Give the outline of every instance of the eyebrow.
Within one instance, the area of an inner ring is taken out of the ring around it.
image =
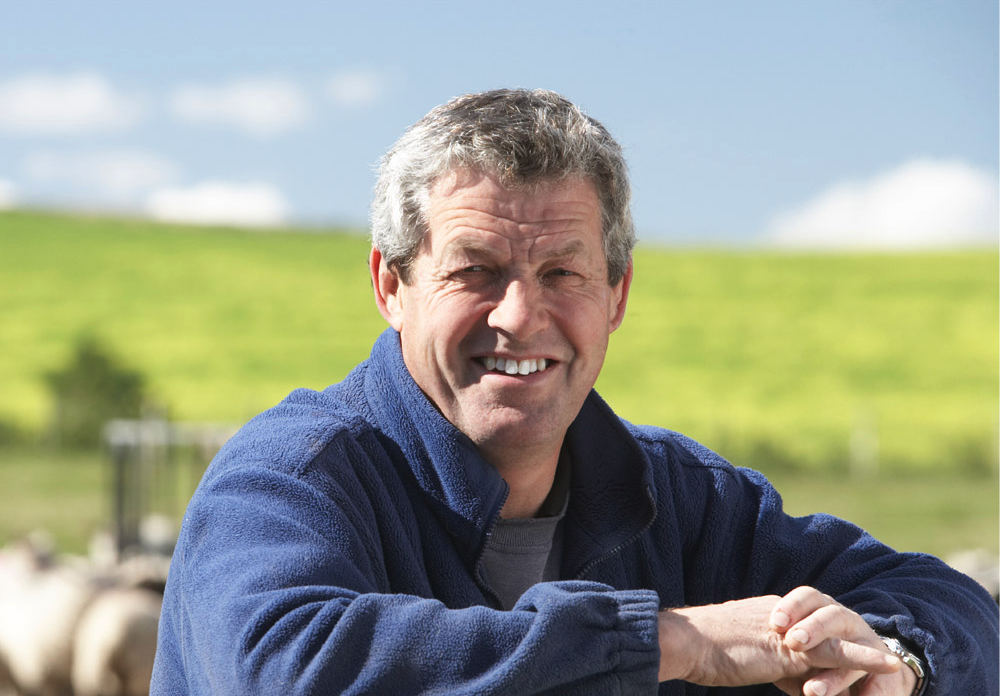
[[[574,239],[559,247],[553,252],[547,255],[550,258],[562,258],[569,257],[581,254],[585,251],[585,246],[581,240]]]
[[[465,254],[477,258],[492,258],[495,254],[495,248],[476,239],[460,238],[450,243],[445,250],[445,256],[449,257],[459,254]],[[579,239],[573,239],[551,251],[546,251],[543,256],[547,259],[558,259],[570,257],[581,254],[585,251],[585,245]]]

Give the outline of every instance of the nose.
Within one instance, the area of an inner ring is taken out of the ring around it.
[[[512,279],[497,292],[502,293],[489,313],[487,320],[489,326],[516,339],[526,339],[542,329],[547,325],[546,311],[543,305],[540,288],[530,280]]]

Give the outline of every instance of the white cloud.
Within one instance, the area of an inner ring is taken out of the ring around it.
[[[152,153],[138,150],[114,150],[108,151],[51,152],[47,151],[29,154],[25,160],[25,174],[28,180],[44,184],[64,184],[79,190],[96,192],[117,202],[123,202],[148,189],[170,183],[177,176],[177,168],[172,162]]]
[[[374,72],[361,70],[339,72],[327,82],[327,92],[334,102],[341,106],[354,108],[367,106],[375,102],[381,95],[383,87],[382,78]]]
[[[230,225],[245,227],[271,227],[283,224],[287,216],[288,205],[282,193],[272,185],[261,183],[236,183],[220,181],[207,181],[189,188],[166,188],[153,192],[147,200],[146,210],[153,218],[164,221],[193,224]]]
[[[798,208],[775,215],[766,228],[765,240],[783,246],[809,248],[909,249],[954,247],[997,243],[998,233],[998,182],[995,175],[959,161],[945,161],[920,158],[863,181],[846,181],[836,184]]]
[[[8,180],[0,179],[0,210],[14,207],[16,201],[15,188],[14,184]]]
[[[56,76],[39,74],[22,76],[0,83],[0,132],[16,135],[43,136],[59,136],[122,130],[135,124],[143,116],[144,106],[140,99],[117,91],[103,76],[92,73],[81,73],[67,76]]]
[[[295,129],[309,120],[310,110],[306,98],[295,84],[282,79],[247,78],[221,86],[186,85],[173,90],[170,101],[171,109],[176,118],[185,122],[219,126],[230,126],[238,128],[254,137],[272,137]]]

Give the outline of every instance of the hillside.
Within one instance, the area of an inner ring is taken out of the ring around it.
[[[685,431],[739,462],[763,468],[859,467],[989,470],[995,463],[998,363],[998,287],[996,251],[937,254],[831,255],[683,251],[640,247],[627,321],[615,335],[598,389],[625,418]],[[30,433],[42,430],[51,406],[40,375],[65,363],[76,337],[88,332],[103,339],[126,363],[146,374],[154,393],[178,420],[241,422],[298,386],[320,388],[339,379],[364,356],[384,324],[371,299],[366,263],[368,243],[361,233],[286,231],[268,233],[169,226],[146,222],[23,212],[0,212],[0,299],[4,358],[0,363],[0,420]]]

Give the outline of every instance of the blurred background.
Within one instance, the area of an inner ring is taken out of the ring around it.
[[[453,95],[496,87],[544,87],[562,92],[608,126],[625,148],[633,177],[635,217],[641,239],[628,317],[613,339],[598,391],[627,419],[683,431],[742,466],[760,469],[774,481],[794,515],[824,510],[854,520],[897,548],[949,557],[974,549],[993,557],[998,544],[998,6],[994,0],[591,2],[134,2],[33,0],[0,7],[4,38],[0,43],[0,545],[20,550],[32,571],[65,565],[67,556],[126,587],[149,583],[156,570],[120,578],[129,558],[167,557],[187,500],[215,449],[241,424],[297,387],[324,388],[364,358],[384,324],[371,301],[366,268],[366,216],[377,160],[408,125]],[[0,636],[0,694],[5,669]]]

